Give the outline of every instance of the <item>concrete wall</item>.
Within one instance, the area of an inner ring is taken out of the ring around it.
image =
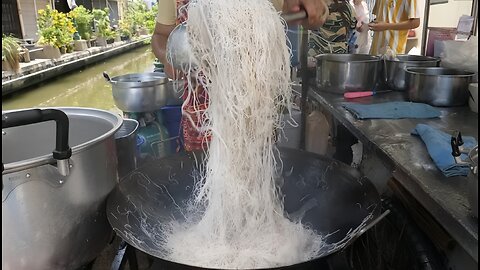
[[[38,40],[37,25],[36,17],[38,9],[44,9],[50,2],[49,0],[18,0],[19,8],[19,15],[21,19],[23,30],[24,39],[32,39],[36,42]],[[36,5],[36,9],[35,8],[34,1]]]
[[[448,3],[431,5],[428,26],[431,27],[457,27],[459,18],[463,15],[470,15],[472,6],[472,0],[449,0]]]

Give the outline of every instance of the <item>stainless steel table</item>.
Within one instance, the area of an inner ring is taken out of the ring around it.
[[[426,147],[420,138],[409,134],[418,123],[425,123],[451,134],[455,130],[460,130],[463,136],[472,136],[478,139],[478,115],[470,111],[468,107],[446,108],[440,108],[442,115],[438,119],[357,120],[341,106],[346,100],[340,95],[321,92],[311,86],[308,97],[315,100],[332,114],[335,119],[343,125],[367,147],[374,152],[391,167],[393,175],[401,184],[436,220],[451,236],[478,263],[478,220],[471,216],[467,194],[468,188],[466,178],[462,177],[456,177],[446,178],[437,168],[429,156]],[[375,96],[356,99],[351,101],[366,104],[370,104],[391,101],[405,101],[405,95],[400,92],[390,92]]]

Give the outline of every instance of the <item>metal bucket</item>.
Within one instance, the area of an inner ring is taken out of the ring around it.
[[[4,167],[2,174],[2,269],[17,270],[75,269],[95,259],[109,242],[113,233],[106,217],[105,207],[107,197],[117,183],[117,161],[114,134],[122,124],[122,117],[106,111],[86,108],[52,108],[2,112],[2,160]],[[46,117],[51,111],[62,117],[62,121]]]
[[[406,75],[405,67],[435,67],[439,66],[440,59],[432,57],[425,56],[411,55],[397,55],[398,60],[389,60],[385,59],[384,62],[385,65],[383,69],[384,71],[384,79],[388,88],[394,90],[400,91],[404,91],[408,90],[408,85],[406,79]]]
[[[315,57],[317,62],[316,73],[316,80],[319,90],[334,93],[342,94],[348,91],[372,91],[376,87],[379,80],[379,76],[381,69],[381,59],[377,56],[358,54],[322,54]]]
[[[123,178],[126,175],[137,168],[137,160],[138,156],[136,144],[136,132],[139,126],[138,120],[131,119],[124,119],[122,125],[119,130],[115,134],[115,138],[117,154],[118,164],[118,175],[119,179]]]

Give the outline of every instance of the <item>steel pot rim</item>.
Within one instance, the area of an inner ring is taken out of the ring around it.
[[[413,55],[404,54],[400,55],[397,55],[397,57],[406,57],[417,58],[417,60],[401,60],[383,59],[388,63],[417,63],[432,62],[437,63],[441,62],[441,59],[437,57],[425,56],[417,55]]]
[[[110,137],[114,138],[113,137],[116,131],[118,131],[123,123],[123,118],[119,115],[115,113],[100,109],[84,107],[35,107],[31,108],[24,108],[16,110],[12,110],[2,111],[2,114],[7,112],[20,111],[34,109],[56,109],[64,111],[69,116],[68,112],[74,112],[73,115],[81,115],[85,116],[85,112],[84,114],[80,113],[88,111],[100,113],[109,115],[116,120],[116,123],[106,132],[100,136],[90,140],[74,146],[71,146],[72,152],[72,156],[87,149],[99,143]],[[15,172],[51,163],[55,161],[51,153],[44,155],[10,163],[4,164],[4,174]],[[99,116],[88,115],[95,118]]]
[[[325,54],[321,54],[317,55],[314,57],[317,61],[318,62],[319,60],[323,60],[331,62],[346,63],[373,63],[381,61],[381,58],[378,56],[366,54],[340,54],[329,53]],[[338,59],[341,57],[365,57],[365,59]],[[328,57],[332,57],[334,59],[328,59]]]
[[[146,72],[144,73],[132,73],[116,76],[112,78],[108,81],[112,86],[117,86],[112,88],[112,91],[120,90],[117,88],[143,88],[151,86],[160,85],[168,83],[169,79],[167,77],[164,73],[154,72]],[[129,77],[133,77],[138,76],[150,77],[153,79],[145,82],[139,81],[135,81],[121,80]]]
[[[456,69],[441,67],[415,67],[412,66],[408,67],[403,68],[406,72],[410,74],[423,76],[427,76],[431,77],[431,76],[447,78],[469,78],[475,76],[476,73],[474,72],[464,70]],[[461,73],[465,73],[463,74],[430,74],[420,71],[424,71],[427,70],[442,70],[456,72]]]

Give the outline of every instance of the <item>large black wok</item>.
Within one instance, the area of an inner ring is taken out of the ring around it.
[[[285,197],[285,211],[289,214],[296,212],[307,202],[311,205],[312,199],[318,202],[306,212],[302,219],[302,223],[307,224],[321,234],[334,233],[325,240],[329,243],[336,243],[345,238],[348,232],[357,228],[367,218],[366,223],[367,227],[379,216],[380,206],[380,198],[374,186],[356,170],[340,162],[315,154],[293,149],[280,149],[281,157],[283,161],[283,184],[281,189]],[[183,265],[179,262],[170,262],[164,261],[163,247],[158,245],[159,232],[155,230],[158,225],[173,218],[183,220],[177,207],[182,207],[191,196],[193,181],[193,175],[198,173],[196,165],[200,155],[182,153],[177,155],[162,159],[144,166],[124,177],[109,197],[107,204],[107,215],[110,223],[117,234],[132,246],[157,258],[175,269],[190,269],[195,266]],[[343,248],[351,241],[325,251],[313,261],[320,261],[325,257]],[[284,267],[291,268],[306,269],[308,262],[299,262],[295,265]],[[362,232],[356,232],[357,236]]]

